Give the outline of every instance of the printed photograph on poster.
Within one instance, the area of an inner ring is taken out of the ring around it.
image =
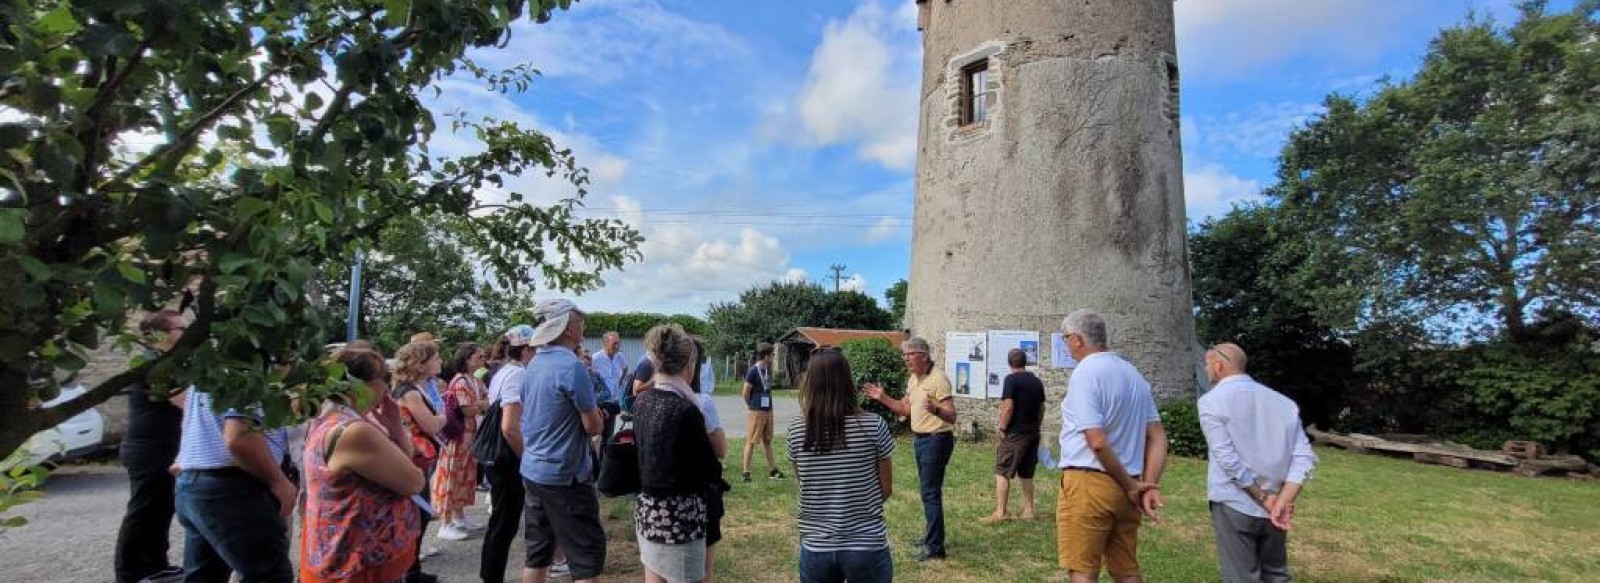
[[[1052,334],[1051,338],[1052,344],[1052,355],[1051,366],[1058,369],[1069,368],[1075,368],[1077,364],[1077,360],[1073,359],[1066,344],[1063,333],[1057,332]]]
[[[967,362],[958,362],[956,365],[956,372],[954,382],[955,394],[961,396],[971,396],[971,363]]]
[[[987,333],[987,354],[993,358],[996,364],[989,372],[985,393],[988,398],[1001,398],[1003,391],[1003,380],[1007,373],[1006,361],[1010,350],[1021,349],[1027,354],[1030,343],[1033,351],[1028,360],[1030,368],[1038,365],[1038,347],[1040,335],[1039,331],[1023,330],[992,330]]]
[[[987,368],[984,357],[988,354],[985,334],[980,332],[949,332],[946,337],[945,354],[945,365],[947,377],[951,380],[955,396],[959,397],[980,399],[985,398],[987,392],[986,383]]]

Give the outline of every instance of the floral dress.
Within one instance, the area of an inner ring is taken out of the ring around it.
[[[335,472],[328,468],[325,447],[329,433],[363,419],[347,407],[336,407],[312,421],[305,444],[306,495],[302,525],[299,568],[301,583],[390,583],[400,581],[416,559],[416,541],[421,529],[419,510],[409,497],[392,491],[353,472]]]
[[[475,501],[477,478],[477,463],[471,452],[473,438],[477,433],[478,418],[469,415],[464,418],[464,431],[459,439],[446,442],[441,451],[432,480],[431,489],[432,504],[440,516],[449,516],[472,505]],[[484,390],[479,380],[469,375],[459,374],[450,382],[447,392],[459,407],[468,407],[479,403]]]

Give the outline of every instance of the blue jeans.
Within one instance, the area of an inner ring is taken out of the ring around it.
[[[801,547],[799,562],[799,577],[802,583],[890,583],[893,579],[893,566],[890,551],[886,548],[874,551],[850,551],[816,552]]]
[[[914,441],[915,455],[918,467],[920,493],[925,517],[925,530],[921,542],[926,554],[939,556],[946,555],[944,519],[942,503],[942,490],[946,469],[952,454],[954,444],[953,435],[949,433],[919,435]]]
[[[263,483],[240,469],[203,471],[185,470],[177,478],[175,499],[177,516],[185,531],[184,565],[185,583],[227,583],[231,572],[238,572],[243,583],[292,583],[296,578],[289,559],[289,540],[286,520],[279,515],[277,500]]]

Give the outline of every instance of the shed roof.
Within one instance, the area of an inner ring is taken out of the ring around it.
[[[802,342],[820,346],[838,346],[847,341],[865,338],[885,338],[898,348],[900,342],[907,340],[907,336],[903,331],[881,330],[854,330],[811,327],[799,327],[790,332],[779,339],[779,343]]]

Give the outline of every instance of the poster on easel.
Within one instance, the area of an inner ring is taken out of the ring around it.
[[[1012,349],[1022,349],[1028,356],[1028,369],[1037,371],[1039,363],[1039,343],[1040,335],[1038,331],[1011,330],[992,330],[987,333],[987,352],[993,365],[988,371],[985,393],[986,398],[1000,399],[1002,395],[1004,378],[1008,373],[1007,356]]]
[[[986,394],[985,382],[987,367],[987,335],[980,332],[948,332],[945,345],[946,373],[951,382],[953,392],[957,397],[983,399]]]

